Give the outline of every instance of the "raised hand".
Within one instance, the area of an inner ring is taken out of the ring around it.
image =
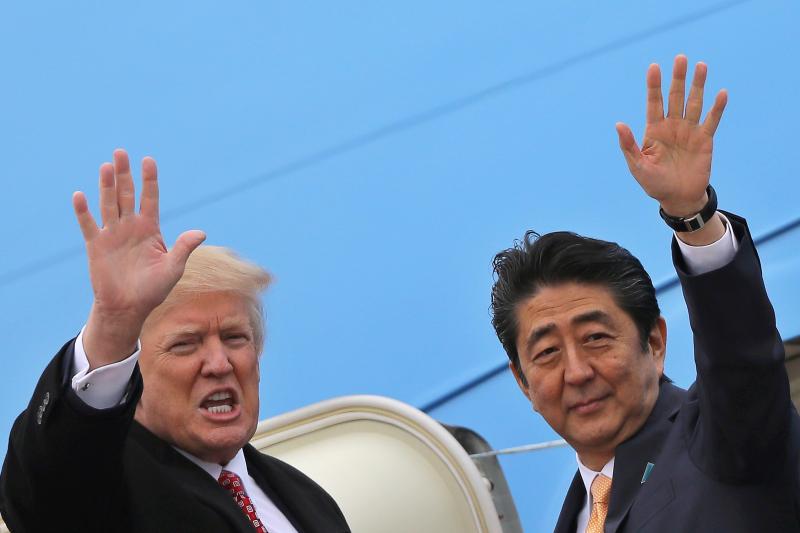
[[[658,65],[651,64],[646,74],[647,89],[646,127],[640,150],[629,127],[621,122],[616,125],[620,145],[631,172],[647,194],[658,201],[667,214],[678,217],[692,215],[700,211],[707,201],[706,189],[710,179],[713,142],[713,136],[720,122],[727,100],[727,93],[724,89],[718,93],[713,106],[702,123],[700,121],[703,104],[703,94],[707,71],[706,64],[697,63],[688,98],[684,104],[687,58],[679,54],[675,59],[668,101],[668,110],[665,118],[661,90],[661,74]]]
[[[205,240],[205,234],[197,230],[187,231],[179,236],[172,250],[166,248],[159,226],[159,199],[156,164],[152,158],[147,157],[142,160],[142,188],[139,213],[135,213],[135,191],[127,153],[123,150],[115,150],[112,163],[104,163],[100,168],[100,211],[103,226],[98,226],[88,207],[85,195],[77,191],[73,196],[73,205],[86,245],[90,277],[94,293],[94,301],[83,337],[84,347],[92,368],[118,361],[133,353],[143,324],[149,313],[163,301],[182,275],[187,260],[192,251]]]

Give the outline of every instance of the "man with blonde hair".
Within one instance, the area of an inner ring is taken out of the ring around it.
[[[133,181],[127,154],[117,149],[111,162],[100,167],[100,228],[91,214],[84,193],[74,193],[73,205],[86,245],[94,300],[85,328],[60,350],[39,381],[30,404],[14,424],[0,482],[0,511],[12,532],[55,530],[90,532],[349,532],[346,522],[334,500],[313,481],[289,465],[259,452],[247,443],[256,430],[259,408],[259,359],[264,337],[264,323],[259,295],[271,281],[264,269],[241,259],[225,248],[201,245],[206,235],[194,229],[179,236],[172,250],[167,250],[160,232],[156,165],[150,157],[143,160],[140,211],[136,213]]]

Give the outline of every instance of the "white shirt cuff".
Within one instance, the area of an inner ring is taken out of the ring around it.
[[[124,401],[129,382],[133,374],[142,347],[137,340],[137,349],[131,356],[121,361],[100,367],[89,372],[89,362],[83,344],[84,325],[75,342],[72,372],[73,376],[71,383],[73,389],[81,400],[88,405],[96,409],[105,409],[119,405]]]
[[[676,234],[676,240],[685,260],[688,272],[692,275],[700,275],[720,268],[726,265],[732,261],[738,249],[738,243],[732,230],[730,222],[724,214],[719,213],[726,227],[726,232],[720,239],[713,243],[703,246],[694,246],[684,243]]]

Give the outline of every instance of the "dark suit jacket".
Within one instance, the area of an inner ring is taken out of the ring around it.
[[[0,510],[12,533],[26,533],[44,531],[94,532],[201,533],[253,533],[253,528],[226,490],[222,489],[206,472],[132,419],[142,388],[142,380],[137,368],[128,390],[128,399],[123,405],[105,410],[95,410],[83,403],[71,389],[70,374],[74,340],[62,348],[41,377],[29,406],[14,423],[0,481]],[[324,490],[298,470],[247,445],[244,450],[249,473],[300,533],[342,533],[350,531],[338,506]]]
[[[679,248],[673,242],[673,256],[689,311],[694,340],[697,380],[688,391],[662,382],[655,407],[641,430],[616,448],[612,488],[605,532],[713,532],[781,533],[800,531],[798,456],[800,445],[800,418],[791,403],[782,342],[776,330],[773,310],[764,289],[759,260],[744,220],[728,213],[740,245],[734,260],[723,268],[698,276],[688,276]],[[575,533],[577,516],[587,495],[580,475],[576,474],[566,497],[555,529],[556,533]],[[649,477],[642,481],[647,462],[655,464]]]

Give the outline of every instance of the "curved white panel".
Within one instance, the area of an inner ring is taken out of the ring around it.
[[[354,532],[385,533],[442,533],[501,532],[501,527],[484,480],[462,447],[441,425],[424,413],[402,402],[379,396],[348,396],[320,402],[261,422],[252,441],[254,446],[299,468],[330,492],[342,509]]]

